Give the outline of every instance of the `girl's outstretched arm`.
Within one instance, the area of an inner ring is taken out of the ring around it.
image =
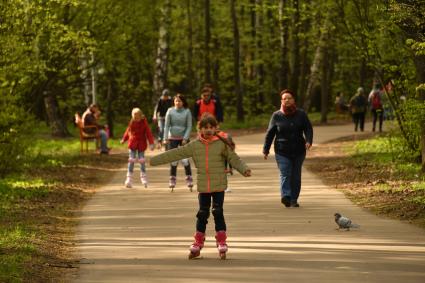
[[[192,157],[193,153],[192,146],[193,148],[193,142],[183,146],[173,149],[152,157],[150,159],[150,165],[153,166],[169,163],[183,159]]]

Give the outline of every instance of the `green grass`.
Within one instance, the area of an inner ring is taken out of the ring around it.
[[[412,154],[407,151],[402,145],[401,137],[387,136],[381,136],[365,140],[357,141],[354,147],[347,149],[351,156],[358,160],[359,162],[366,161],[373,162],[377,164],[381,164],[383,166],[387,166],[391,165],[395,171],[395,173],[407,179],[417,179],[421,177],[423,182],[425,180],[425,176],[421,174],[421,164],[419,163],[412,162]]]
[[[388,192],[393,193],[402,192],[407,190],[414,193],[414,196],[408,196],[409,201],[417,205],[425,207],[425,196],[422,195],[425,190],[425,174],[421,173],[421,164],[409,161],[412,160],[410,153],[403,149],[401,137],[393,136],[380,136],[366,140],[357,141],[354,146],[346,149],[359,165],[373,164],[385,171],[391,172],[388,178],[394,180],[403,180],[411,184],[406,187],[405,182],[401,185],[393,184],[378,184],[375,189],[381,192]]]
[[[235,117],[225,117],[224,122],[220,124],[220,128],[224,130],[229,129],[242,129],[263,128],[267,128],[271,116],[271,112],[270,114],[262,114],[254,117],[246,118],[244,122],[238,122]]]
[[[6,229],[0,231],[0,282],[22,282],[24,277],[25,272],[24,263],[29,261],[31,257],[36,251],[36,249],[33,244],[35,238],[35,234],[20,226],[17,226]]]

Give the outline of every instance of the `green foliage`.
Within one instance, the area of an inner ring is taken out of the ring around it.
[[[20,106],[19,108],[13,96],[3,92],[0,96],[0,116],[0,178],[9,173],[14,172],[20,169],[22,164],[25,159],[28,148],[30,144],[29,135],[31,126],[29,116]]]
[[[421,126],[423,126],[425,122],[425,101],[422,101],[414,99],[408,99],[398,110],[403,116],[403,127],[406,133],[406,137],[403,144],[405,151],[411,154],[416,155],[420,155],[420,147],[422,130]]]

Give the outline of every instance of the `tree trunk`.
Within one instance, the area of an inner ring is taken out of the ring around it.
[[[216,55],[214,59],[213,70],[213,79],[214,89],[216,93],[220,93],[220,86],[219,82],[220,78],[220,62],[218,57]],[[218,38],[217,37],[213,39],[214,45],[214,50],[218,51],[220,47]]]
[[[237,19],[236,10],[236,0],[230,0],[231,20],[232,18],[233,36],[234,41],[233,44],[233,48],[234,62],[233,67],[234,76],[235,92],[237,99],[237,120],[241,122],[244,121],[243,97],[241,84],[240,65],[240,38]]]
[[[50,127],[52,131],[52,136],[59,137],[65,137],[70,136],[70,134],[66,126],[66,124],[63,120],[60,114],[58,102],[56,97],[53,93],[46,91],[45,90],[44,97],[44,103],[49,124]]]
[[[425,123],[422,123],[422,133],[421,138],[422,148],[421,152],[422,166],[422,172],[425,172]]]
[[[425,84],[425,55],[416,55],[414,59],[414,61],[416,69],[416,80],[418,85]],[[422,171],[425,172],[425,118],[424,116],[421,122],[421,131],[422,129],[421,138],[421,142],[422,148],[421,146],[422,166]],[[418,99],[424,102],[425,100],[425,91],[421,87],[418,91]]]
[[[366,59],[364,58],[362,58],[361,61],[359,76],[359,86],[364,88],[366,84],[367,74],[367,66]]]
[[[328,50],[326,49],[324,50],[323,51],[323,61],[321,73],[321,118],[320,122],[323,123],[327,123],[328,102],[329,98],[329,86],[328,75],[329,61],[329,57]]]
[[[300,105],[303,105],[305,100],[305,96],[307,85],[307,79],[309,72],[309,59],[308,55],[309,47],[309,43],[308,36],[306,36],[308,33],[311,27],[311,25],[309,17],[305,17],[305,18],[302,23],[302,31],[301,31],[304,35],[304,37],[302,45],[303,46],[301,54],[300,71],[299,89],[298,94],[299,94],[299,98],[297,103]],[[309,1],[305,1],[305,5],[309,6],[311,1],[307,0]]]
[[[300,57],[299,34],[299,27],[298,29],[300,16],[299,7],[299,0],[293,0],[293,6],[294,12],[292,22],[292,35],[291,58],[291,67],[292,69],[289,84],[290,89],[296,94],[297,94],[299,84],[300,72]]]
[[[162,91],[166,87],[167,83],[168,54],[169,48],[169,33],[171,10],[171,0],[166,0],[164,5],[161,9],[161,21],[159,29],[158,45],[157,50],[157,55],[156,57],[154,74],[153,85],[155,95],[153,96],[155,100],[156,99],[161,96]]]
[[[323,59],[324,51],[327,47],[328,40],[329,26],[330,24],[328,19],[325,20],[323,31],[320,36],[318,44],[316,48],[314,57],[311,68],[309,80],[307,86],[306,93],[306,97],[305,101],[303,105],[305,111],[308,111],[310,107],[313,94],[314,94],[313,90],[318,80]]]
[[[205,53],[205,81],[209,83],[211,82],[211,73],[210,54],[210,50],[211,32],[211,28],[210,7],[210,0],[204,0],[205,21],[205,39],[204,43]]]
[[[250,12],[250,21],[251,37],[252,43],[251,41],[250,55],[251,63],[249,66],[248,75],[248,79],[250,80],[254,80],[256,76],[255,72],[256,52],[255,54],[256,38],[256,16],[257,18],[256,11],[256,0],[250,0],[250,7],[251,5]]]
[[[281,56],[279,76],[279,89],[281,90],[288,87],[288,75],[289,71],[288,54],[288,30],[289,22],[287,18],[286,12],[287,0],[281,0],[279,3],[279,11],[280,33],[280,50]]]
[[[192,19],[191,4],[191,0],[187,0],[186,3],[187,18],[188,24],[187,32],[188,40],[188,44],[189,44],[187,52],[187,88],[188,94],[195,99],[195,93],[193,89],[194,74],[193,67],[193,32]]]
[[[263,47],[262,40],[263,18],[262,11],[263,13],[262,0],[255,0],[257,11],[256,15],[255,30],[255,41],[256,43],[255,48],[255,52],[257,60],[255,64],[255,70],[257,85],[257,98],[253,107],[255,113],[258,114],[258,105],[264,105],[264,72],[263,55],[262,51]]]
[[[112,104],[114,99],[113,94],[114,94],[113,87],[113,78],[111,75],[108,80],[107,90],[106,105],[106,116],[107,124],[109,129],[109,133],[110,137],[114,137],[114,115],[112,107]]]

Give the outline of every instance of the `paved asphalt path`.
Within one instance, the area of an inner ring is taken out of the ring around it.
[[[226,194],[224,210],[228,229],[228,260],[219,260],[215,246],[213,218],[207,227],[207,238],[201,259],[188,260],[188,247],[192,243],[195,230],[195,215],[197,211],[197,193],[189,191],[184,184],[183,168],[179,164],[177,186],[173,194],[168,189],[168,166],[148,167],[149,188],[143,188],[137,180],[133,189],[123,188],[126,167],[116,169],[114,180],[99,190],[83,209],[77,233],[77,256],[81,259],[78,271],[69,281],[76,282],[156,282],[160,283],[199,282],[399,282],[425,282],[425,231],[408,224],[376,216],[354,205],[339,192],[324,185],[318,177],[304,169],[299,208],[284,208],[280,202],[278,172],[274,156],[270,155],[267,161],[263,160],[261,153],[264,134],[235,137],[238,154],[251,166],[253,176],[247,179],[236,173],[229,181],[232,192]],[[315,144],[352,134],[352,126],[315,127]],[[362,227],[346,232],[337,230],[332,216],[337,211],[351,218]],[[150,151],[147,155],[158,154]]]

